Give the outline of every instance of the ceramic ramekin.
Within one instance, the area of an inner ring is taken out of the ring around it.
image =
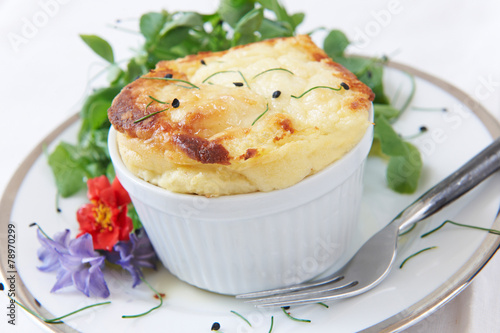
[[[340,267],[348,261],[353,234],[356,230],[362,192],[363,167],[372,143],[373,129],[370,125],[362,140],[350,152],[323,170],[288,188],[265,193],[260,192],[211,198],[202,196],[174,193],[146,182],[131,173],[122,162],[116,142],[116,131],[111,128],[108,141],[110,155],[118,178],[129,194],[146,231],[161,261],[168,270],[180,279],[200,288],[223,294],[231,295],[285,286],[309,280],[333,266]]]

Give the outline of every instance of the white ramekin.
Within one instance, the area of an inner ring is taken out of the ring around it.
[[[340,267],[348,261],[353,234],[356,230],[362,192],[363,167],[372,143],[373,129],[371,125],[358,145],[342,158],[318,173],[288,188],[265,193],[261,192],[211,198],[202,196],[174,193],[146,182],[132,174],[122,162],[116,142],[116,131],[111,127],[108,142],[110,155],[118,178],[128,192],[158,256],[166,268],[180,279],[200,288],[223,294],[236,294],[279,287],[307,281],[333,266]]]

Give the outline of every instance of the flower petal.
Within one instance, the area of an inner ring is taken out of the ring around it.
[[[128,193],[123,187],[116,176],[115,178],[111,186],[114,189],[117,200],[117,205],[120,206],[126,205],[132,202]]]
[[[73,284],[72,275],[70,271],[60,270],[57,275],[57,280],[52,289],[51,288],[51,292],[55,292],[60,289],[64,287],[70,286]]]
[[[89,178],[87,182],[88,190],[87,195],[90,201],[91,200],[96,200],[100,198],[100,193],[105,189],[110,187],[110,184],[108,178],[104,175],[94,178],[90,179]]]
[[[100,297],[107,298],[110,294],[108,287],[104,279],[104,275],[100,269],[99,265],[93,265],[89,270],[89,288],[91,293],[95,295]]]
[[[87,269],[77,271],[73,272],[72,277],[74,283],[76,288],[87,296],[89,297],[90,296],[89,283],[90,277],[89,270]]]

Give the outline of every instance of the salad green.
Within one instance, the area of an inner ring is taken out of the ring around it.
[[[107,110],[111,105],[113,99],[125,85],[152,69],[158,61],[174,59],[203,51],[221,51],[234,46],[276,37],[293,36],[304,18],[304,13],[289,14],[278,0],[221,0],[216,12],[208,15],[195,12],[171,12],[165,11],[144,13],[139,20],[139,30],[145,40],[141,50],[122,67],[116,63],[112,46],[105,40],[95,35],[80,35],[81,39],[99,56],[109,63],[109,85],[93,92],[86,100],[81,111],[82,123],[76,144],[61,142],[49,156],[48,161],[53,171],[58,191],[62,197],[68,197],[85,188],[87,179],[105,174],[112,178],[114,173],[107,150],[107,137],[110,124],[107,118]],[[385,93],[382,79],[386,58],[378,59],[369,59],[347,55],[345,51],[350,42],[341,30],[330,30],[325,38],[323,48],[332,59],[346,67],[373,90],[376,95],[374,102],[375,116],[374,153],[388,159],[387,182],[389,187],[400,193],[412,193],[417,189],[422,163],[419,151],[412,145],[401,138],[391,126],[408,105],[412,95],[400,110],[393,107]]]

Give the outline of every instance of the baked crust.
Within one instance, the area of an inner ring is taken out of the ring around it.
[[[176,60],[159,62],[154,70],[126,86],[116,98],[108,112],[109,119],[118,133],[118,143],[122,158],[129,169],[141,178],[173,191],[211,196],[272,190],[289,186],[318,171],[342,156],[360,140],[369,125],[368,112],[375,94],[342,66],[334,62],[305,35],[287,38],[278,38],[236,47],[229,50],[215,53],[206,52]],[[325,88],[315,89],[300,98],[294,98],[314,86],[341,87],[342,82],[350,88],[337,91]],[[164,80],[170,75],[180,81]],[[279,98],[272,97],[279,90]]]

